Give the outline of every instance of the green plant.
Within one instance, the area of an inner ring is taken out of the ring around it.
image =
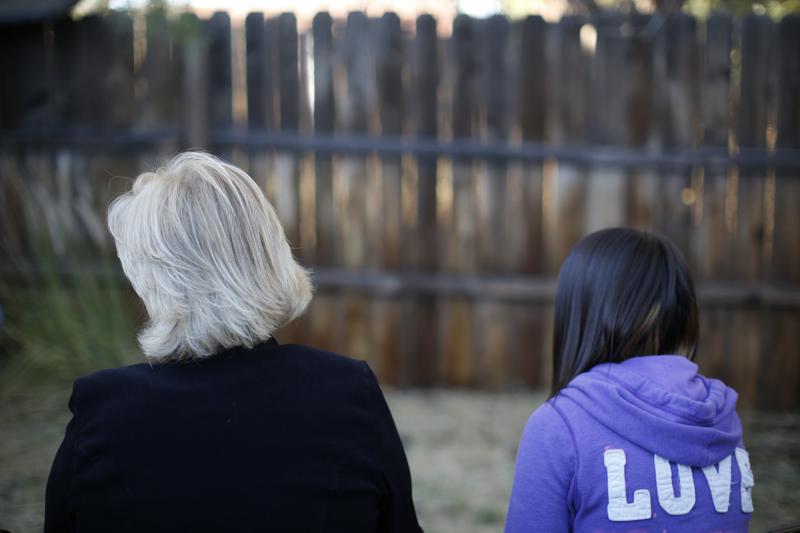
[[[105,199],[96,197],[89,187],[59,187],[59,174],[46,163],[22,165],[9,158],[0,158],[0,184],[5,202],[0,207],[0,297],[4,317],[0,333],[0,397],[34,385],[70,381],[81,374],[134,361],[139,353],[135,342],[136,314],[139,305],[118,267],[101,214]]]
[[[135,341],[134,307],[129,289],[114,276],[112,268],[104,268],[105,273],[92,272],[74,265],[57,271],[51,263],[35,274],[26,275],[23,283],[10,284],[6,280],[0,289],[5,315],[4,331],[11,349],[0,380],[0,391],[5,394],[30,385],[71,380],[80,375],[103,368],[116,366],[134,361],[138,353]]]

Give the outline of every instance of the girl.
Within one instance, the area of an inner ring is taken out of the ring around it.
[[[665,238],[632,229],[614,228],[593,233],[575,245],[559,273],[555,304],[553,384],[550,399],[532,414],[522,434],[505,532],[618,531],[746,531],[753,508],[751,492],[754,483],[747,452],[743,448],[741,423],[735,409],[737,394],[720,381],[703,377],[692,360],[698,340],[698,314],[693,284],[684,259],[678,249]]]

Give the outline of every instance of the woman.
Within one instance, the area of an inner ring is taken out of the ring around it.
[[[139,175],[130,191],[113,202],[109,210],[109,226],[125,273],[145,305],[150,319],[138,337],[148,363],[99,372],[76,380],[69,406],[73,415],[51,470],[46,493],[45,531],[112,532],[414,532],[419,531],[412,499],[410,474],[400,439],[376,379],[365,363],[300,345],[279,345],[272,332],[303,312],[313,294],[307,273],[294,260],[276,214],[252,179],[245,172],[204,153],[183,153],[155,172]]]
[[[506,527],[506,533],[573,531],[709,531],[746,532],[753,508],[751,491],[755,482],[742,439],[742,427],[735,409],[737,393],[718,380],[702,377],[692,360],[698,339],[698,315],[692,279],[680,251],[665,238],[631,229],[615,228],[592,233],[574,247],[562,267],[557,283],[555,309],[553,387],[550,399],[530,417],[521,439]]]

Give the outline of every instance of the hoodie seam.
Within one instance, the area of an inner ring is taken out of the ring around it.
[[[575,457],[574,461],[575,465],[569,490],[573,493],[573,500],[577,499],[578,492],[577,489],[577,484],[578,470],[580,466],[580,459],[577,446],[577,440],[573,429],[566,417],[559,407],[556,406],[556,402],[557,398],[554,398],[547,402],[551,406],[567,429],[573,445],[574,457]],[[575,507],[575,511],[577,511],[577,504]]]

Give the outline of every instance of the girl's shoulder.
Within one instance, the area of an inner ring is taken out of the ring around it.
[[[539,456],[546,456],[552,461],[560,463],[574,465],[577,460],[575,435],[556,397],[548,400],[535,410],[530,416],[523,431],[520,446],[521,451],[535,452]]]

